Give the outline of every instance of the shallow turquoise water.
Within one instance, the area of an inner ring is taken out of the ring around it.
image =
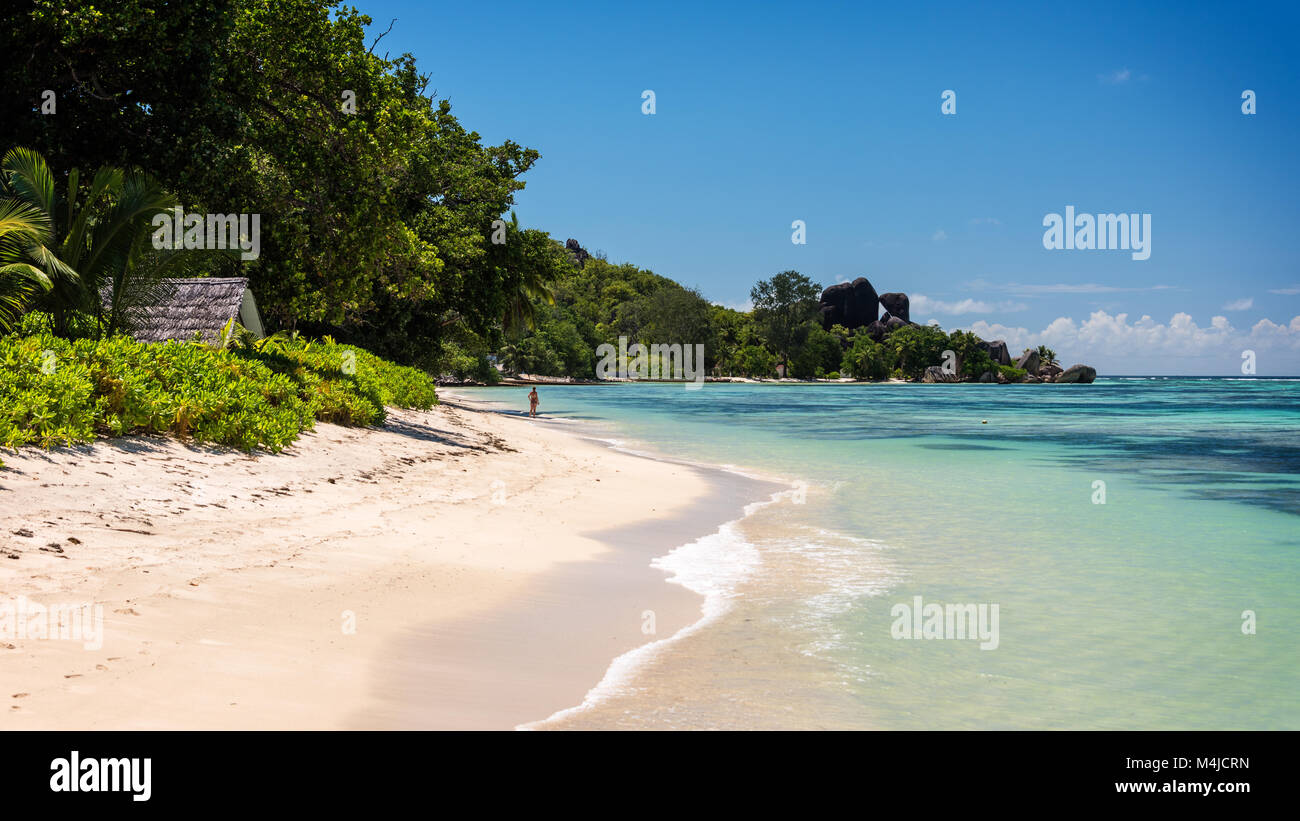
[[[1300,491],[1300,380],[1114,378],[1083,386],[889,385],[707,385],[701,390],[658,384],[540,388],[544,414],[588,423],[632,447],[781,477],[802,490],[747,517],[740,530],[763,561],[734,591],[729,613],[663,653],[636,687],[586,716],[586,726],[823,726],[909,728],[1300,728]],[[891,608],[919,597],[926,603],[999,606],[997,649],[981,650],[977,639],[907,640],[893,637]],[[525,388],[462,391],[525,410]],[[1244,611],[1254,612],[1255,634],[1243,634]]]

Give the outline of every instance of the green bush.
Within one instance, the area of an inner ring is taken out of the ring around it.
[[[1027,375],[1027,370],[1011,366],[996,365],[996,370],[1002,374],[1006,378],[1008,382],[1022,382]]]
[[[163,433],[250,450],[260,447],[279,452],[318,420],[347,425],[374,425],[385,420],[384,405],[428,409],[437,403],[433,380],[423,372],[391,363],[357,347],[279,337],[224,350],[195,342],[141,343],[124,336],[100,340],[67,340],[44,334],[0,336],[0,446],[12,448],[33,444],[48,448],[132,433]]]
[[[825,375],[825,378],[829,380],[837,380],[841,378],[841,375],[839,371],[831,371]]]

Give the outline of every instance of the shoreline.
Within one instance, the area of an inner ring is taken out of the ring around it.
[[[159,437],[126,438],[48,452],[25,449],[0,472],[0,540],[11,559],[0,566],[6,596],[47,603],[92,602],[103,606],[103,647],[91,650],[67,640],[24,638],[1,641],[0,698],[6,699],[0,729],[145,729],[512,728],[581,704],[616,657],[700,621],[702,599],[650,565],[651,559],[715,531],[753,497],[751,480],[622,451],[557,426],[452,400],[428,412],[393,411],[384,428],[358,429],[322,424],[281,455],[252,455]],[[643,633],[646,611],[653,611],[654,634]]]

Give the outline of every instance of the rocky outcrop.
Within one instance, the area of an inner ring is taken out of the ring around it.
[[[980,340],[979,347],[988,353],[993,362],[1000,365],[1008,366],[1012,364],[1007,343],[1003,340],[986,341]]]
[[[849,330],[871,326],[879,320],[884,331],[874,330],[867,332],[878,342],[893,329],[913,324],[910,319],[910,301],[906,293],[896,292],[878,294],[870,282],[864,277],[860,277],[849,283],[839,283],[826,288],[821,295],[818,308],[821,323],[826,330],[837,324]],[[879,314],[883,305],[884,315]]]
[[[1016,362],[1016,367],[1024,370],[1028,373],[1037,374],[1041,363],[1041,358],[1036,350],[1031,349],[1025,351]]]
[[[944,372],[940,366],[928,366],[924,372],[922,382],[927,383],[954,383],[959,381],[959,377],[955,374],[951,374]]]
[[[861,277],[850,283],[840,283],[829,287],[823,291],[819,304],[819,311],[823,327],[828,330],[837,323],[850,330],[869,325],[879,317],[878,296],[874,288],[866,278]]]
[[[904,293],[897,292],[879,294],[879,301],[887,313],[895,317],[901,318],[905,323],[910,321],[910,304],[908,296]]]
[[[1081,364],[1075,364],[1065,370],[1058,375],[1054,381],[1057,383],[1068,383],[1087,384],[1092,383],[1095,379],[1097,374],[1095,368]]]
[[[879,314],[877,293],[871,283],[865,278],[859,277],[852,282],[854,299],[847,308],[845,318],[851,323],[848,327],[861,327],[877,320]]]
[[[566,249],[575,265],[580,268],[584,266],[585,262],[590,256],[588,252],[582,248],[576,239],[568,238],[565,244]]]
[[[850,331],[864,334],[876,343],[886,343],[892,333],[901,328],[916,325],[910,318],[910,298],[903,292],[878,293],[864,276],[849,282],[842,282],[826,288],[821,294],[818,308],[821,325],[826,329],[839,325]],[[1037,350],[1028,350],[1015,359],[1011,356],[1006,340],[998,339],[990,341],[979,340],[979,346],[997,366],[978,377],[978,381],[1004,384],[1012,381],[1037,383],[1058,381],[1076,383],[1089,383],[1095,379],[1096,369],[1079,364],[1063,372],[1058,364],[1043,362]],[[947,383],[977,380],[974,376],[965,377],[944,373],[938,365],[925,369],[922,381]],[[1014,366],[1025,372],[1024,378],[1004,369]]]

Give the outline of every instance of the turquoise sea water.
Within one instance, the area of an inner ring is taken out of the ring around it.
[[[744,552],[744,574],[729,566],[725,611],[678,641],[667,642],[627,683],[595,706],[557,722],[563,726],[986,728],[1300,728],[1300,380],[1103,378],[1088,386],[709,384],[699,391],[663,384],[541,387],[542,411],[639,449],[781,478],[796,488],[679,559],[697,574]],[[912,603],[917,595],[926,603],[998,606],[997,648],[982,650],[978,639],[895,639],[893,606]],[[461,390],[513,410],[526,409],[525,389]],[[1244,611],[1253,611],[1254,634],[1243,633]]]

